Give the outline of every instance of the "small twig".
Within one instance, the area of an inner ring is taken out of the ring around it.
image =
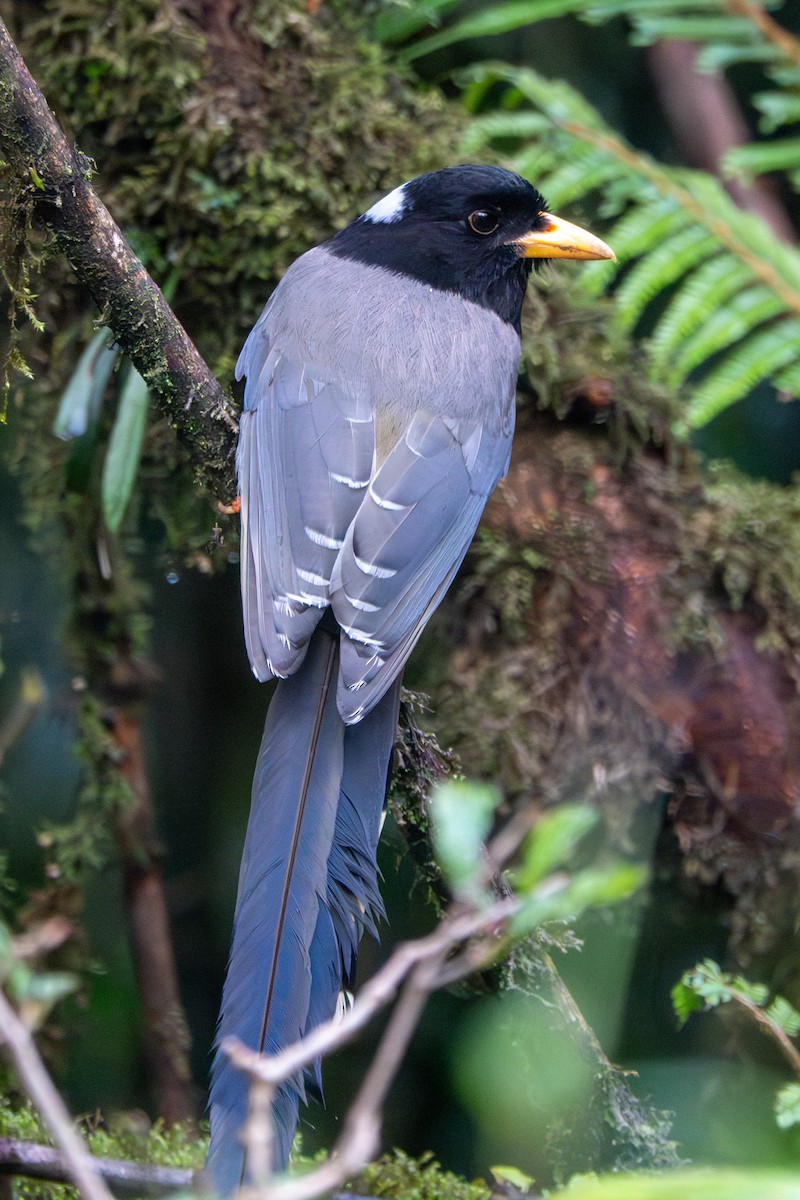
[[[69,1176],[86,1200],[111,1200],[111,1194],[92,1164],[91,1157],[72,1124],[70,1117],[43,1064],[29,1031],[12,1008],[4,992],[0,991],[0,1038],[27,1094],[39,1112],[63,1154],[65,1167]]]
[[[303,1039],[274,1056],[261,1055],[230,1038],[221,1046],[239,1069],[249,1074],[252,1080],[249,1118],[243,1133],[255,1187],[245,1189],[269,1200],[309,1200],[341,1186],[368,1163],[377,1152],[384,1102],[430,993],[487,966],[501,953],[505,942],[496,933],[521,906],[518,897],[506,894],[484,909],[459,908],[444,917],[429,936],[399,946],[381,970],[367,983],[345,1015],[318,1026]],[[265,1143],[263,1126],[278,1087],[353,1038],[401,992],[377,1051],[345,1120],[343,1132],[332,1152],[317,1169],[303,1176],[276,1181],[268,1179],[271,1145]],[[486,882],[498,873],[501,861],[505,863],[530,830],[531,821],[511,821],[486,848]],[[464,952],[453,958],[453,949],[467,944]]]
[[[489,928],[502,925],[521,905],[515,896],[498,902],[479,913],[471,912],[452,918],[446,917],[428,937],[400,945],[386,963],[361,989],[353,1004],[341,1018],[335,1018],[318,1026],[305,1037],[274,1056],[260,1055],[232,1037],[222,1043],[222,1049],[229,1054],[236,1066],[256,1079],[275,1085],[292,1078],[319,1058],[323,1057],[351,1041],[382,1009],[392,1002],[402,984],[417,965],[438,958],[439,954]]]
[[[340,1186],[364,1167],[376,1155],[379,1145],[382,1111],[386,1096],[419,1021],[429,993],[435,989],[435,962],[419,962],[407,981],[380,1042],[378,1049],[346,1118],[344,1129],[330,1154],[319,1167],[309,1173],[271,1184],[262,1190],[261,1196],[266,1200],[310,1200]],[[446,952],[440,949],[439,958]]]
[[[343,1185],[373,1158],[378,1148],[383,1105],[430,993],[449,982],[484,966],[496,957],[501,945],[494,938],[475,954],[462,954],[458,971],[448,957],[454,947],[502,924],[520,907],[516,897],[504,899],[479,912],[471,911],[445,917],[430,936],[399,947],[384,966],[365,986],[346,1015],[317,1027],[307,1037],[275,1056],[261,1056],[231,1038],[222,1045],[236,1065],[254,1078],[253,1092],[261,1083],[273,1095],[275,1088],[323,1055],[351,1040],[376,1013],[401,993],[374,1058],[345,1121],[344,1130],[330,1154],[319,1167],[306,1175],[275,1181],[253,1190],[265,1200],[309,1200]],[[245,1135],[249,1154],[255,1153],[254,1178],[259,1179],[255,1166],[263,1171],[264,1155],[257,1124],[266,1118],[252,1104]],[[259,1092],[257,1106],[263,1109],[263,1095]]]
[[[764,1033],[773,1038],[791,1067],[796,1078],[800,1081],[800,1052],[783,1029],[774,1021],[770,1018],[768,1012],[739,992],[731,989],[731,1000],[745,1009],[761,1028]]]
[[[273,1171],[275,1133],[272,1115],[272,1107],[277,1089],[277,1085],[256,1079],[251,1084],[248,1100],[248,1119],[240,1135],[245,1146],[247,1164],[256,1188],[267,1187]]]
[[[91,1167],[107,1184],[113,1196],[119,1197],[138,1196],[167,1196],[174,1192],[187,1192],[195,1187],[196,1173],[188,1168],[167,1167],[91,1156]],[[0,1177],[13,1177],[20,1176],[58,1183],[70,1182],[70,1174],[59,1151],[49,1146],[3,1138],[0,1142]]]

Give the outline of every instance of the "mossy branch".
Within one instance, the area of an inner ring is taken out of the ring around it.
[[[149,274],[125,241],[121,231],[89,183],[91,162],[70,146],[0,18],[0,149],[11,176],[10,186],[25,194],[31,218],[51,233],[79,279],[87,287],[118,342],[146,380],[164,413],[189,447],[199,479],[222,501],[230,501],[235,494],[234,451],[238,426],[235,408],[206,365]]]

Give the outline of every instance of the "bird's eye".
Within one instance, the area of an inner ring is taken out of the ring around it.
[[[472,231],[482,236],[488,235],[492,233],[498,228],[499,220],[496,213],[485,210],[477,210],[468,216],[468,224]]]

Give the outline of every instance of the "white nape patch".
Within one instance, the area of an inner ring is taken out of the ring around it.
[[[407,205],[407,196],[405,192],[405,184],[398,187],[378,201],[364,214],[364,218],[376,223],[391,223],[399,220],[404,216]]]

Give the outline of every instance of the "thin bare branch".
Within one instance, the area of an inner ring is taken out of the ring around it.
[[[368,981],[344,1015],[319,1025],[304,1038],[274,1056],[262,1056],[246,1047],[236,1039],[227,1039],[222,1045],[238,1068],[269,1084],[277,1085],[291,1078],[318,1059],[327,1055],[351,1041],[379,1012],[393,1001],[399,989],[414,968],[423,963],[437,960],[442,951],[446,952],[483,931],[499,927],[519,909],[520,902],[515,896],[497,902],[479,913],[469,912],[454,917],[446,917],[429,936],[400,945],[379,972]],[[493,954],[501,948],[496,941],[492,943]]]
[[[29,1031],[14,1011],[4,992],[0,989],[0,1039],[25,1091],[41,1115],[63,1155],[65,1167],[69,1176],[86,1200],[111,1200],[111,1194],[92,1164],[91,1156],[73,1126],[68,1112],[42,1062]]]
[[[505,943],[496,933],[521,904],[517,897],[507,897],[480,911],[469,910],[446,916],[428,937],[399,946],[382,969],[368,982],[344,1017],[318,1026],[307,1037],[273,1057],[260,1055],[231,1039],[223,1045],[238,1067],[253,1077],[250,1117],[243,1133],[257,1186],[251,1190],[263,1200],[310,1200],[343,1185],[375,1156],[378,1149],[384,1102],[430,994],[441,987],[445,978],[450,982],[482,968],[495,959]],[[400,995],[374,1058],[346,1118],[343,1132],[329,1157],[313,1171],[301,1176],[276,1180],[268,1178],[272,1149],[262,1127],[278,1086],[320,1057],[351,1040],[380,1010],[390,1004],[400,990]],[[451,951],[467,942],[472,950],[453,961]]]
[[[191,1190],[195,1185],[195,1172],[188,1168],[175,1168],[91,1156],[91,1167],[107,1184],[114,1197],[158,1197]],[[13,1177],[20,1176],[59,1183],[70,1182],[70,1174],[65,1164],[65,1157],[52,1147],[33,1143],[3,1138],[0,1142],[0,1176]]]

